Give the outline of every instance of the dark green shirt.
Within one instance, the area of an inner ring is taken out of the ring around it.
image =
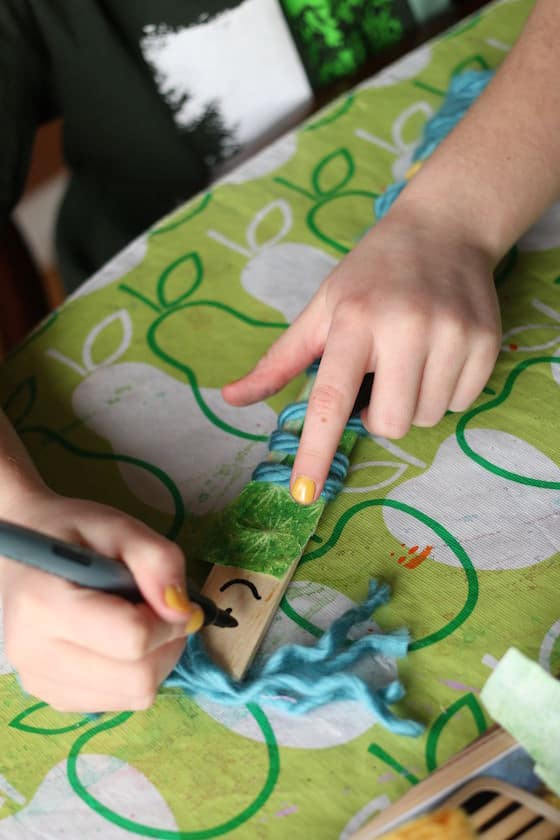
[[[205,186],[221,165],[243,148],[259,142],[273,126],[291,121],[310,103],[312,92],[307,73],[313,54],[300,58],[279,0],[0,0],[0,223],[11,212],[23,189],[35,128],[43,121],[63,116],[65,157],[71,173],[71,182],[61,208],[57,228],[57,248],[60,268],[67,288],[72,289],[162,215]],[[316,46],[322,30],[330,57],[353,20],[353,31],[377,16],[391,38],[398,34],[391,8],[405,6],[403,0],[313,0],[306,2],[283,1],[295,27]],[[336,36],[336,13],[340,13],[341,28]]]
[[[62,275],[68,288],[73,288],[155,220],[206,185],[216,167],[243,146],[254,142],[265,129],[260,114],[264,108],[269,125],[288,116],[312,96],[307,79],[281,12],[270,14],[277,0],[107,0],[0,0],[0,220],[8,215],[22,192],[36,125],[57,115],[64,118],[64,154],[72,175],[57,225],[57,248]],[[279,67],[262,68],[262,48],[251,51],[232,41],[247,28],[250,17],[255,18],[252,33],[246,33],[246,42],[268,47],[287,68],[287,88],[276,108]],[[235,109],[243,103],[243,86],[247,92],[244,126]]]

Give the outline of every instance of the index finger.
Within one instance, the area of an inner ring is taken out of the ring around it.
[[[311,392],[299,446],[292,470],[291,489],[292,497],[301,504],[310,504],[320,496],[327,478],[344,429],[350,415],[370,357],[370,338],[367,333],[357,331],[347,324],[338,324],[334,321],[328,336],[316,379]]]

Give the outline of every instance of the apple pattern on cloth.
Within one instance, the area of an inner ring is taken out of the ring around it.
[[[113,451],[139,459],[162,469],[179,489],[188,511],[198,515],[221,508],[237,496],[249,479],[254,467],[265,457],[267,446],[264,440],[274,426],[276,415],[265,403],[241,409],[233,408],[223,401],[219,389],[202,387],[198,389],[206,406],[225,423],[262,440],[244,439],[226,433],[208,419],[194,396],[192,388],[146,362],[115,362],[127,352],[132,339],[132,321],[126,308],[108,316],[92,328],[84,341],[81,365],[53,348],[47,350],[48,355],[69,367],[83,378],[72,393],[72,409],[85,426],[110,443]],[[166,513],[174,513],[174,502],[164,485],[147,471],[121,461],[118,470],[131,491],[144,502]],[[118,347],[100,361],[93,361],[93,351],[97,340],[113,323],[121,327],[121,336]]]
[[[366,436],[377,445],[398,460],[390,461],[377,459],[354,463],[349,469],[346,484],[342,492],[348,494],[358,494],[376,491],[384,488],[399,480],[410,466],[422,469],[426,468],[426,463],[399,445],[394,441],[371,433]],[[365,471],[373,471],[376,478],[374,483],[366,485],[358,485],[351,476],[359,474],[362,481],[368,479],[360,474]],[[392,471],[387,475],[388,470]],[[380,472],[379,476],[375,475]]]
[[[68,779],[65,759],[53,767],[45,776],[32,797],[16,814],[0,820],[0,840],[27,840],[31,837],[47,837],[56,840],[80,836],[87,838],[98,836],[106,840],[126,840],[131,836],[129,832],[105,820],[103,816],[93,810],[75,794]],[[177,824],[164,798],[154,785],[135,767],[113,756],[94,754],[86,754],[79,757],[80,772],[90,792],[113,810],[164,830],[177,830]]]
[[[288,162],[295,154],[297,150],[297,133],[291,132],[267,146],[261,151],[251,156],[248,160],[237,165],[232,171],[225,174],[219,179],[219,184],[229,184],[236,185],[252,181],[270,174]]]
[[[459,540],[476,568],[480,570],[501,570],[522,568],[534,565],[550,557],[560,549],[560,493],[543,488],[517,484],[487,470],[465,456],[454,435],[441,444],[430,467],[420,475],[402,483],[390,493],[387,498],[412,505],[422,498],[422,511],[437,520]],[[514,472],[523,471],[524,465],[531,464],[531,476],[545,480],[560,480],[560,467],[537,449],[518,437],[502,431],[475,428],[466,432],[466,439],[475,451],[490,459],[492,463]],[[400,543],[428,543],[434,547],[431,556],[434,561],[459,567],[457,559],[449,547],[430,530],[418,523],[409,522],[397,509],[385,508],[383,512],[385,525]]]
[[[321,242],[339,254],[345,255],[373,224],[374,220],[373,202],[378,193],[355,185],[356,161],[352,151],[343,144],[323,155],[312,168],[308,183],[292,180],[281,175],[275,176],[273,180],[284,190],[297,194],[300,206],[305,207],[302,196],[310,205],[305,218],[307,229]],[[341,119],[346,113],[353,100],[351,95],[342,106],[336,106],[328,113],[314,123],[308,124],[305,130],[309,132],[318,130],[325,124],[329,125]]]
[[[362,140],[390,154],[394,158],[392,166],[392,174],[396,182],[404,179],[412,163],[412,159],[423,129],[423,125],[419,128],[417,136],[411,140],[406,140],[404,135],[408,122],[420,114],[424,122],[428,121],[435,113],[434,107],[425,100],[419,100],[406,107],[395,119],[390,130],[390,139],[373,134],[370,130],[360,127],[355,129],[355,135]]]
[[[406,464],[400,463],[393,461],[384,461],[370,460],[353,464],[348,470],[347,477],[347,481],[341,492],[347,494],[358,494],[376,491],[388,486],[396,481],[403,475],[407,468]],[[379,470],[380,467],[382,470],[389,469],[393,471],[385,478],[366,485],[354,485],[351,476],[356,473],[366,470]]]
[[[245,231],[246,244],[240,245],[216,230],[210,229],[207,233],[210,238],[249,260],[241,271],[241,282],[244,289],[256,299],[281,312],[288,322],[292,322],[300,313],[319,287],[321,283],[337,264],[336,260],[323,251],[307,244],[282,241],[289,233],[293,225],[293,214],[289,203],[282,199],[277,199],[258,210]],[[278,217],[279,224],[275,232],[269,235],[268,239],[260,242],[258,235],[259,227],[273,216]]]
[[[553,323],[535,323],[525,324],[513,327],[503,333],[502,340],[502,351],[529,352],[538,352],[547,351],[560,345],[560,313],[550,306],[537,298],[532,298],[531,305],[534,309],[550,319]],[[541,338],[537,337],[531,343],[524,343],[533,337],[535,331],[541,332]],[[543,342],[542,337],[543,332],[547,333],[552,337],[547,337]],[[554,363],[551,367],[554,376],[556,366]]]
[[[552,357],[560,357],[560,312],[551,306],[537,298],[533,298],[530,306],[549,319],[549,323],[532,323],[515,326],[504,332],[502,340],[502,351],[538,353],[548,353],[553,350]],[[560,386],[560,363],[552,362],[550,367],[553,378]],[[543,333],[547,336],[543,342]],[[539,333],[535,337],[535,332]]]
[[[115,451],[136,457],[158,466],[166,472],[178,488],[189,512],[201,514],[220,509],[237,496],[248,482],[254,468],[267,454],[266,442],[245,440],[227,434],[210,422],[200,410],[191,388],[149,364],[131,362],[100,369],[88,377],[73,393],[72,402],[75,413],[92,431],[110,442]],[[202,396],[216,416],[250,433],[265,436],[274,425],[276,415],[269,407],[262,403],[252,408],[235,409],[224,402],[218,389],[199,388]],[[172,501],[161,484],[148,473],[138,471],[133,465],[120,464],[119,469],[129,488],[144,502],[170,514],[173,510]]]

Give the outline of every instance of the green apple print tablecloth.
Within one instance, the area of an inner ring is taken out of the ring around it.
[[[264,644],[267,651],[286,641],[311,642],[341,612],[364,597],[370,577],[385,579],[393,586],[393,600],[375,616],[381,628],[410,627],[414,641],[408,659],[398,667],[408,692],[400,711],[427,722],[427,734],[413,741],[392,736],[357,704],[339,703],[295,720],[258,706],[232,711],[165,690],[149,712],[105,715],[98,719],[58,714],[22,693],[0,647],[0,838],[213,838],[343,838],[477,736],[489,723],[478,694],[496,662],[512,643],[551,671],[560,666],[560,458],[557,435],[560,398],[560,207],[553,208],[520,242],[497,276],[503,312],[503,351],[487,388],[469,412],[447,416],[433,431],[416,429],[398,443],[371,437],[356,444],[345,490],[324,513]],[[373,222],[373,197],[406,170],[425,121],[438,109],[451,75],[466,67],[496,67],[518,35],[532,4],[526,0],[499,3],[374,78],[153,228],[98,274],[10,358],[1,373],[1,401],[44,474],[57,490],[118,505],[190,548],[203,521],[237,496],[263,454],[278,411],[297,394],[301,381],[257,407],[233,410],[221,400],[219,386],[247,370],[297,313],[335,263]],[[385,678],[397,666],[386,660],[380,667]]]

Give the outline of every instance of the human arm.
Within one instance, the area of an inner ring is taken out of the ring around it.
[[[180,657],[187,633],[199,630],[203,619],[201,608],[186,601],[184,558],[179,548],[140,522],[112,508],[87,501],[61,497],[48,488],[39,475],[18,436],[0,412],[0,518],[64,539],[89,546],[99,552],[119,559],[129,566],[146,602],[135,606],[117,597],[83,589],[58,578],[0,557],[0,596],[3,606],[5,650],[26,690],[62,711],[102,711],[145,708],[153,703],[158,687]]]
[[[560,95],[552,81],[560,77],[560,55],[556,47],[560,30],[560,5],[554,0],[539,0],[521,36],[493,81],[458,126],[422,166],[389,212],[335,269],[300,316],[249,375],[223,389],[225,398],[234,405],[246,405],[278,390],[317,357],[322,356],[292,474],[292,494],[305,504],[318,496],[364,373],[376,371],[371,403],[363,418],[370,432],[398,439],[413,425],[430,426],[438,422],[447,409],[462,411],[477,397],[491,373],[500,345],[500,320],[492,273],[500,257],[560,193],[560,145],[557,140],[560,123]]]

